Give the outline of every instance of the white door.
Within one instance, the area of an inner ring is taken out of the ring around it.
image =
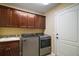
[[[72,7],[74,8],[70,8],[63,11],[56,15],[55,24],[56,25],[55,28],[56,32],[55,30],[56,34],[56,51],[57,55],[66,56],[75,56],[79,55],[79,49],[78,36],[78,13],[77,15],[78,11],[77,13],[77,7]]]

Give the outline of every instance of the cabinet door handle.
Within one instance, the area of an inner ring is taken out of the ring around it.
[[[8,48],[9,51],[11,48]]]
[[[10,48],[5,49],[8,50],[10,50]]]

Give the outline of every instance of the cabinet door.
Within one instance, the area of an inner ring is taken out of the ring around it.
[[[28,24],[27,26],[28,17],[27,19],[27,13],[23,12],[21,12],[20,17],[19,23],[19,27],[27,28]]]
[[[40,21],[41,25],[40,23],[40,28],[45,29],[45,17],[44,16],[40,16]]]
[[[3,56],[4,54],[4,46],[3,48],[2,44],[0,44],[0,56]]]
[[[7,18],[8,16],[7,25],[9,27],[13,27],[14,25],[13,26],[12,14],[12,9],[8,8],[7,15],[8,13]]]
[[[6,47],[5,50],[5,54],[3,55],[8,56],[19,56],[20,54],[19,55],[19,50],[17,46],[13,47]]]
[[[1,6],[0,8],[0,28],[2,26],[2,22],[1,15]]]
[[[28,28],[34,28],[34,23],[35,15],[33,14],[28,13]]]
[[[19,48],[20,50],[19,45],[19,41],[13,41],[15,42],[11,41],[13,42],[6,42],[5,45],[5,56],[19,56],[20,55],[19,51],[20,53]]]
[[[0,16],[1,20],[0,18],[1,24],[1,26],[8,26],[9,24],[9,18],[10,20],[9,15],[9,9],[6,7],[0,6],[0,11],[1,15]]]
[[[20,11],[13,9],[12,10],[12,18],[14,27],[19,27],[19,21],[21,17],[20,16]]]
[[[35,28],[44,29],[45,27],[45,17],[44,16],[36,15],[35,18]]]
[[[0,56],[19,56],[20,54],[20,50],[19,41],[10,41],[8,42],[0,42]]]
[[[4,56],[4,48],[0,48],[0,56]]]
[[[36,15],[35,18],[35,28],[39,28],[38,29],[40,28],[41,21],[40,23],[39,15]]]
[[[0,6],[0,26],[6,27],[6,26],[10,27],[13,26],[12,23],[12,10],[10,8],[6,7]]]

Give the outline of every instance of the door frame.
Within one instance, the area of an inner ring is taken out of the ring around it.
[[[69,6],[68,6],[61,10],[55,13],[54,26],[54,52],[56,57],[57,55],[57,47],[56,49],[57,45],[56,33],[55,28],[56,30],[56,22],[55,22],[57,15],[58,15],[62,12],[63,12],[68,9],[79,5],[78,3],[74,3],[76,4],[73,4]]]

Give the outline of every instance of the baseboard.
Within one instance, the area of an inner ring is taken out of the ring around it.
[[[52,51],[51,54],[47,55],[48,56],[55,56],[55,55]]]

